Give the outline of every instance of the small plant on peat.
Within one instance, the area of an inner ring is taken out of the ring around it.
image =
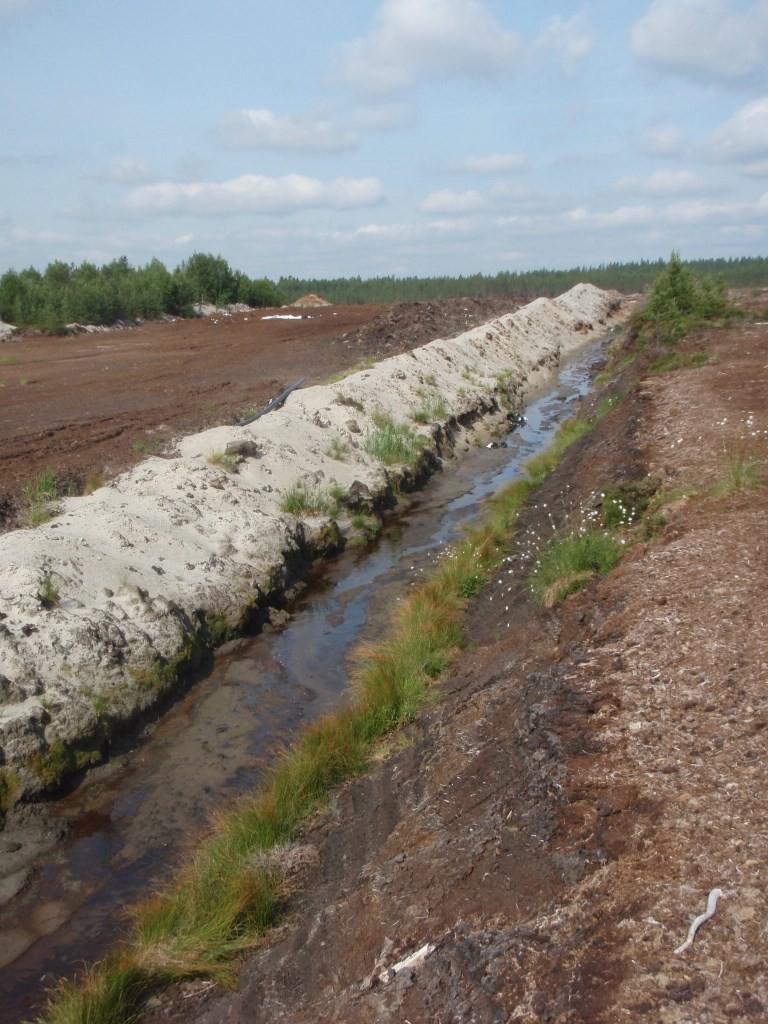
[[[581,588],[596,574],[605,574],[616,564],[622,552],[622,547],[618,540],[606,532],[589,529],[554,539],[540,554],[528,581],[531,593],[536,602],[546,608],[552,607],[571,593]]]
[[[83,485],[81,492],[82,496],[88,496],[105,485],[105,479],[104,474],[100,471],[94,471],[88,475]]]
[[[49,610],[58,606],[60,601],[60,594],[58,586],[54,580],[52,572],[48,571],[41,577],[38,587],[37,595],[41,605],[44,609]]]
[[[702,351],[694,352],[672,352],[658,358],[649,365],[649,372],[657,374],[683,369],[698,368],[706,364],[709,359],[709,353]]]
[[[370,515],[361,512],[354,514],[351,518],[351,525],[357,532],[357,537],[352,539],[352,543],[363,544],[371,543],[377,538],[381,532],[381,522],[376,516]]]
[[[329,444],[325,450],[325,455],[338,461],[346,461],[350,451],[349,446],[344,440],[337,436],[332,438]]]
[[[335,404],[346,406],[354,409],[359,412],[364,412],[365,407],[363,402],[350,396],[340,393],[339,393],[334,400]]]
[[[446,401],[443,396],[435,392],[427,392],[421,391],[419,393],[422,400],[422,405],[412,415],[413,420],[420,424],[427,424],[441,421],[446,419],[448,414],[448,406]]]
[[[304,481],[298,481],[288,487],[280,501],[280,510],[296,516],[332,514],[335,502],[328,492],[319,486],[310,484]]]
[[[715,488],[715,493],[719,496],[724,496],[736,492],[752,489],[764,482],[764,476],[760,462],[743,450],[738,450],[727,455],[722,476]]]
[[[425,442],[408,425],[395,422],[388,414],[378,412],[373,416],[374,428],[367,434],[364,444],[365,450],[386,465],[401,464],[414,465]]]
[[[48,468],[41,472],[23,488],[23,496],[27,514],[27,519],[30,526],[37,526],[50,520],[56,513],[56,501],[62,494],[56,473],[52,469]]]
[[[236,472],[238,463],[238,457],[235,453],[219,450],[210,453],[207,457],[206,461],[211,465],[222,469],[228,473],[232,473]]]

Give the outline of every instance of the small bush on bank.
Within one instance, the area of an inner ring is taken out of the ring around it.
[[[700,278],[684,265],[678,253],[673,252],[666,266],[656,279],[644,308],[634,319],[634,326],[638,329],[641,342],[650,340],[665,344],[677,344],[684,335],[703,323],[730,318],[739,314],[728,302],[725,283],[722,279]]]

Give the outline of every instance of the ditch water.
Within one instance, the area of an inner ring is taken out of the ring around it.
[[[40,1003],[46,983],[100,957],[127,926],[121,910],[161,884],[185,848],[204,829],[210,813],[255,784],[279,747],[288,743],[302,725],[337,705],[346,686],[348,657],[358,642],[376,637],[398,596],[420,577],[440,552],[480,510],[483,500],[520,474],[521,463],[547,446],[559,423],[571,413],[572,403],[587,392],[595,364],[603,357],[600,341],[580,350],[525,410],[525,422],[505,437],[506,448],[474,448],[428,482],[403,514],[389,520],[374,546],[347,552],[318,569],[284,630],[240,641],[216,658],[213,669],[161,718],[137,747],[92,772],[76,790],[52,804],[52,813],[67,826],[66,837],[34,868],[24,889],[0,913],[0,1017],[9,1024],[28,1018]]]

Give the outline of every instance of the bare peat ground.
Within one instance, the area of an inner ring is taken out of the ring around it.
[[[281,854],[289,879],[284,922],[247,961],[233,993],[199,981],[180,986],[150,1004],[143,1022],[328,1024],[334,1022],[613,1024],[622,1020],[686,1024],[767,1019],[768,969],[765,962],[768,821],[768,489],[764,484],[720,494],[717,487],[740,453],[768,468],[768,327],[744,324],[698,336],[682,347],[707,348],[711,361],[704,367],[651,376],[630,365],[617,378],[625,398],[567,456],[524,511],[508,564],[467,610],[467,649],[441,684],[442,699],[400,739],[372,774],[343,788],[327,812],[313,821],[298,844]],[[650,472],[661,478],[665,505],[612,573],[548,612],[532,606],[522,581],[544,537],[595,512],[606,484],[640,479]],[[674,953],[715,886],[726,894],[688,952]],[[435,945],[417,966],[393,975],[386,970],[427,944]]]
[[[514,299],[492,299],[407,303],[391,306],[331,306],[308,310],[263,309],[244,314],[167,322],[150,322],[132,329],[65,337],[25,336],[0,344],[0,529],[23,525],[20,496],[25,484],[48,467],[77,493],[91,473],[111,476],[149,454],[161,452],[174,436],[236,419],[303,376],[308,384],[321,382],[368,359],[376,360],[405,351],[442,336],[451,336],[516,308]],[[261,320],[265,316],[302,312],[303,320]]]

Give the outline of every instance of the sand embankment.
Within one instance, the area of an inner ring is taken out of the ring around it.
[[[0,770],[0,804],[54,784],[60,776],[94,760],[117,726],[158,701],[175,679],[177,666],[195,658],[196,645],[210,643],[281,589],[294,560],[312,556],[335,531],[328,517],[297,518],[280,511],[284,493],[298,481],[346,491],[358,481],[375,496],[388,494],[404,470],[385,466],[364,450],[375,412],[407,423],[430,395],[440,395],[447,405],[445,422],[419,428],[426,441],[422,460],[449,453],[464,429],[457,423],[498,409],[499,388],[521,395],[564,354],[600,332],[620,307],[616,296],[582,284],[555,300],[539,299],[511,314],[448,340],[438,340],[349,376],[337,384],[307,388],[291,395],[284,408],[246,427],[223,426],[182,438],[172,457],[151,458],[88,497],[65,499],[54,521],[0,536]],[[334,443],[346,451],[343,461],[328,454]]]

